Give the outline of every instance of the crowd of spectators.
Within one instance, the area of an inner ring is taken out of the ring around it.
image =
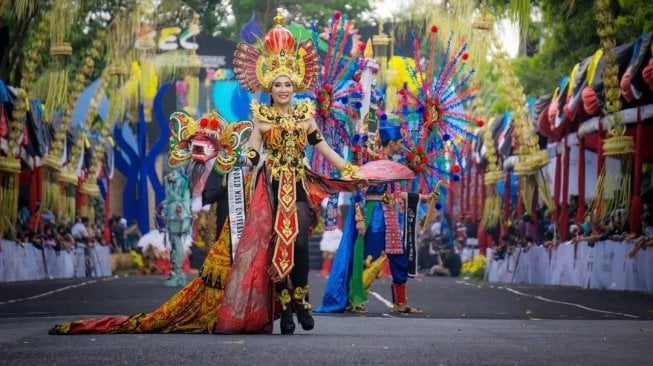
[[[454,221],[448,213],[436,214],[430,223],[421,222],[422,228],[419,235],[418,268],[428,274],[456,276],[460,272],[457,268],[460,257],[464,248],[472,249],[477,248],[477,238],[480,219],[474,221],[468,213]],[[571,195],[568,202],[569,232],[571,241],[575,243],[586,242],[591,246],[598,241],[608,240],[634,242],[636,247],[628,254],[632,257],[640,250],[653,246],[653,208],[648,195],[643,195],[643,212],[641,216],[641,232],[633,233],[628,226],[627,213],[625,209],[615,209],[600,216],[585,207],[586,216],[582,223],[575,222],[578,205],[578,196]],[[492,254],[495,259],[500,260],[513,253],[518,246],[526,250],[533,246],[543,246],[552,251],[561,241],[559,227],[551,222],[552,215],[547,213],[543,206],[536,210],[536,219],[527,213],[518,218],[513,211],[512,218],[494,228],[486,228],[485,232],[492,240]]]
[[[136,247],[141,234],[135,219],[128,226],[125,218],[113,217],[109,219],[110,240],[105,240],[103,219],[91,223],[88,217],[77,214],[74,220],[63,217],[57,220],[52,212],[45,208],[41,208],[37,201],[35,212],[30,211],[27,203],[21,201],[17,219],[17,225],[6,225],[4,232],[0,233],[0,238],[21,246],[32,245],[37,249],[42,250],[47,247],[58,253],[65,251],[71,253],[79,252],[77,257],[86,262],[74,265],[85,269],[85,276],[93,276],[92,261],[88,259],[93,255],[93,249],[99,245],[110,246],[113,253],[128,252]]]

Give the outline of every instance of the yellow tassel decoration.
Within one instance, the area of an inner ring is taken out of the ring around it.
[[[484,127],[483,136],[483,144],[486,150],[485,156],[487,163],[486,173],[484,175],[484,182],[486,193],[481,222],[482,226],[487,229],[496,227],[500,224],[501,210],[501,198],[496,192],[496,183],[503,179],[503,172],[497,167],[497,155],[492,136],[491,127],[496,120],[492,117]]]
[[[621,94],[619,82],[619,67],[616,61],[616,57],[612,50],[616,46],[615,31],[611,4],[610,0],[595,0],[597,31],[599,36],[606,65],[603,71],[603,77],[605,100],[605,107],[608,113],[606,119],[612,123],[608,131],[609,137],[603,141],[603,156],[611,157],[619,160],[621,167],[620,171],[613,174],[607,174],[605,164],[601,169],[595,190],[597,196],[590,206],[590,210],[602,220],[617,211],[621,211],[621,222],[625,223],[628,218],[631,192],[632,160],[632,154],[634,150],[634,142],[631,136],[625,136],[626,127],[624,126],[618,113],[621,109]]]

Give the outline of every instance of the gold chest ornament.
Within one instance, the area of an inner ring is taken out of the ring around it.
[[[286,170],[290,170],[294,171],[296,180],[304,178],[304,166],[303,162],[304,154],[304,149],[307,144],[307,131],[298,124],[298,123],[310,120],[314,109],[313,103],[309,99],[304,99],[297,103],[292,109],[291,113],[287,115],[282,113],[273,107],[252,101],[251,108],[253,115],[259,122],[270,124],[271,128],[263,135],[264,148],[268,151],[267,166],[271,175],[275,180],[279,180],[281,171]]]

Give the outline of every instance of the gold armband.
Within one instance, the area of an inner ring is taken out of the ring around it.
[[[359,173],[359,167],[354,165],[349,162],[346,162],[341,168],[340,170],[344,178],[360,179],[361,177]]]
[[[260,155],[257,150],[251,147],[249,147],[243,152],[245,157],[249,159],[252,165],[255,166],[257,165],[260,159]]]

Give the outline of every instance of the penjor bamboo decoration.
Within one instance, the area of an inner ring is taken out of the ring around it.
[[[513,133],[513,145],[517,147],[518,162],[514,165],[514,172],[521,178],[520,192],[526,211],[533,215],[535,211],[533,198],[537,188],[548,212],[552,211],[554,207],[547,181],[544,177],[541,169],[549,163],[548,151],[539,149],[538,138],[533,127],[528,118],[526,107],[526,101],[521,84],[514,72],[505,53],[501,49],[501,45],[497,38],[493,36],[494,47],[497,51],[495,59],[497,65],[503,76],[499,81],[503,88],[508,94],[508,98],[511,102],[512,117],[515,129]]]
[[[0,216],[7,218],[9,220],[0,220],[0,235],[9,227],[16,224],[18,208],[19,180],[18,175],[21,169],[20,158],[20,149],[18,142],[23,132],[27,112],[29,108],[29,101],[28,92],[34,84],[37,68],[41,60],[47,41],[47,31],[50,21],[50,15],[46,14],[38,24],[34,40],[31,44],[31,48],[27,51],[22,71],[21,84],[17,90],[18,97],[12,113],[12,117],[8,139],[8,151],[7,156],[0,156]],[[21,12],[30,10],[19,10],[23,7],[16,4],[15,11]],[[26,6],[32,6],[25,2],[21,1]]]
[[[122,15],[117,15],[110,27],[107,44],[107,52],[110,62],[102,74],[101,88],[99,88],[91,108],[95,109],[103,92],[107,95],[109,102],[109,114],[107,120],[101,127],[99,140],[92,147],[92,153],[91,164],[86,177],[79,190],[81,194],[81,213],[91,220],[95,218],[94,206],[91,202],[99,197],[99,188],[96,181],[100,175],[105,149],[105,144],[109,139],[115,123],[121,122],[127,108],[129,99],[128,90],[124,87],[129,74],[129,67],[130,61],[128,53],[135,40],[137,18],[140,13],[135,10],[131,16],[123,19]],[[90,129],[92,118],[89,112],[89,118],[85,126]],[[86,142],[86,136],[79,136],[82,140]]]
[[[618,113],[621,108],[621,94],[618,77],[619,69],[615,54],[611,51],[616,47],[614,22],[611,7],[609,0],[596,0],[595,5],[596,10],[597,32],[600,38],[603,56],[605,60],[605,67],[603,71],[603,82],[604,86],[606,119],[610,124],[608,132],[608,138],[603,141],[603,155],[620,160],[621,164],[621,171],[614,174],[608,174],[604,165],[598,177],[595,190],[596,196],[590,206],[590,211],[603,221],[607,215],[611,214],[614,210],[624,209],[621,218],[623,223],[628,219],[631,190],[632,158],[631,154],[635,152],[634,140],[629,136],[625,136],[626,127],[622,123],[621,117]]]
[[[482,227],[486,229],[498,227],[501,215],[501,199],[497,193],[495,187],[496,183],[503,179],[503,173],[499,168],[497,164],[497,154],[492,137],[491,127],[495,120],[492,117],[483,128],[483,145],[486,150],[485,157],[487,161],[486,173],[484,175],[484,182],[486,193],[481,222]]]
[[[104,31],[99,31],[90,48],[86,50],[84,60],[81,67],[74,80],[72,86],[67,102],[64,106],[64,110],[62,119],[61,132],[54,136],[62,139],[57,142],[65,145],[67,134],[70,128],[72,112],[75,102],[81,94],[84,89],[97,61],[99,61],[102,51],[103,43],[100,39],[104,38]],[[76,197],[78,182],[77,164],[82,149],[85,136],[81,137],[72,148],[72,157],[64,169],[59,172],[58,179],[60,185],[61,195],[59,203],[58,217],[74,219],[76,211]],[[96,105],[91,105],[89,115],[95,116]]]
[[[72,53],[72,47],[65,39],[75,14],[76,5],[62,0],[55,0],[51,12],[50,33],[50,53],[53,67],[42,75],[33,93],[45,101],[44,106],[45,122],[52,124],[55,120],[55,111],[67,109],[69,93],[69,86],[67,62]],[[56,213],[57,217],[61,215],[63,192],[58,176],[63,164],[63,153],[68,128],[64,113],[61,117],[60,125],[55,127],[55,134],[47,154],[44,158],[43,174],[44,180],[41,195],[41,201],[42,207]],[[73,219],[71,214],[67,219]]]

